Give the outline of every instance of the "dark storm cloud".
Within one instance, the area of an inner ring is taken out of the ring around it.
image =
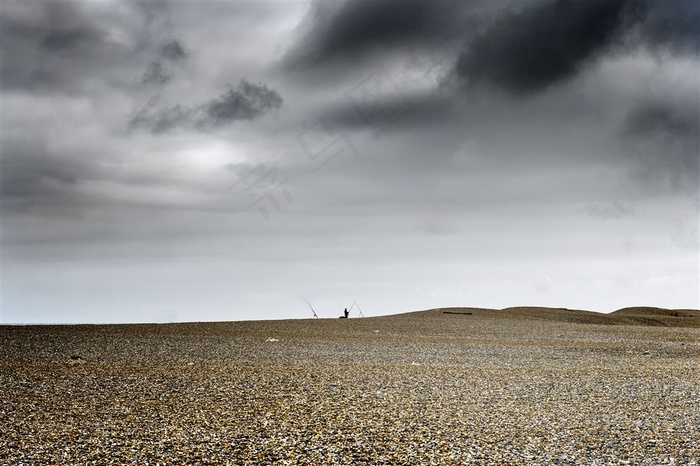
[[[310,14],[311,29],[287,57],[287,64],[292,68],[318,66],[331,62],[356,60],[367,54],[388,50],[393,47],[410,45],[423,41],[444,40],[446,36],[455,36],[453,29],[465,15],[461,13],[468,4],[452,0],[439,0],[435,1],[415,0],[354,0],[338,4],[331,2],[316,1],[313,5]]]
[[[451,55],[448,62],[454,69],[454,75],[464,86],[485,85],[519,95],[538,92],[571,79],[608,52],[631,46],[671,49],[675,54],[700,50],[700,3],[694,0],[671,0],[665,3],[646,0],[534,0],[527,2],[468,2],[408,0],[350,0],[343,3],[316,2],[309,13],[306,33],[286,57],[285,64],[291,69],[307,70],[335,64],[357,65],[370,56],[381,53],[385,56],[391,49],[439,44],[440,50],[431,51]]]
[[[324,2],[315,3],[309,15],[310,30],[286,57],[291,68],[313,68],[337,62],[359,63],[370,54],[387,52],[394,48],[424,46],[427,51],[436,44],[441,48],[430,52],[451,54],[448,65],[454,66],[456,76],[470,83],[487,83],[517,93],[537,91],[575,75],[587,61],[603,51],[625,24],[625,19],[634,9],[626,6],[632,0],[593,0],[582,2],[554,0],[535,0],[528,2],[469,2],[412,0],[408,1],[392,0],[375,1],[349,0],[338,6]]]
[[[676,52],[685,53],[683,52],[697,53],[700,48],[700,2],[693,0],[675,0],[657,1],[647,0],[642,2],[639,29],[640,37],[645,44],[653,48],[667,47]]]
[[[239,83],[237,89],[229,85],[228,89],[220,96],[196,107],[186,107],[179,105],[168,108],[160,108],[148,107],[141,110],[130,119],[129,129],[146,129],[155,134],[163,133],[175,128],[208,129],[216,128],[230,124],[236,121],[256,119],[281,107],[283,102],[281,95],[275,90],[262,83],[251,83],[243,78]]]
[[[456,74],[470,85],[476,83],[487,83],[516,94],[524,94],[540,91],[552,85],[573,77],[593,58],[604,51],[622,27],[626,1],[620,0],[590,0],[579,2],[557,0],[543,3],[535,3],[521,12],[509,14],[501,18],[482,34],[469,43],[459,58],[456,67]]]

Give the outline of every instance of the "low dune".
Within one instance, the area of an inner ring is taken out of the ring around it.
[[[700,311],[636,307],[605,314],[581,310],[518,307],[499,310],[476,308],[444,308],[371,318],[116,325],[0,326],[0,372],[2,428],[0,439],[0,464],[494,464],[697,464],[700,460]]]
[[[648,325],[677,326],[680,327],[700,327],[700,311],[691,309],[668,309],[652,307],[629,307],[613,312],[610,317],[616,318],[620,318],[627,322],[635,324]]]
[[[614,325],[666,326],[677,327],[700,327],[700,311],[691,309],[668,309],[652,307],[631,307],[618,310],[608,314],[590,311],[561,308],[533,307],[522,306],[507,308],[501,310],[477,308],[443,308],[406,314],[401,316],[427,316],[440,313],[451,315],[471,315],[475,318],[487,318],[504,320],[520,318],[585,324]]]

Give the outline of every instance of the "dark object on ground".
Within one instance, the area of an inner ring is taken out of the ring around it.
[[[443,311],[443,314],[448,314],[465,315],[472,315],[472,313],[470,312],[461,312],[447,311]]]

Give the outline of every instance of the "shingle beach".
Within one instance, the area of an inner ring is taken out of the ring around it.
[[[609,315],[576,311],[530,308],[499,310],[463,308],[434,310],[374,318],[168,324],[47,326],[0,326],[0,464],[399,464],[496,464],[618,465],[700,464],[700,311],[629,310]]]

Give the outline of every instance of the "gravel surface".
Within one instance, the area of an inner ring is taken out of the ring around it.
[[[448,314],[438,310],[382,318],[107,326],[0,326],[0,464],[520,464],[595,465],[618,464],[700,464],[700,328],[586,323],[576,315],[568,320],[556,316],[504,314],[499,311],[469,310],[470,314]]]

